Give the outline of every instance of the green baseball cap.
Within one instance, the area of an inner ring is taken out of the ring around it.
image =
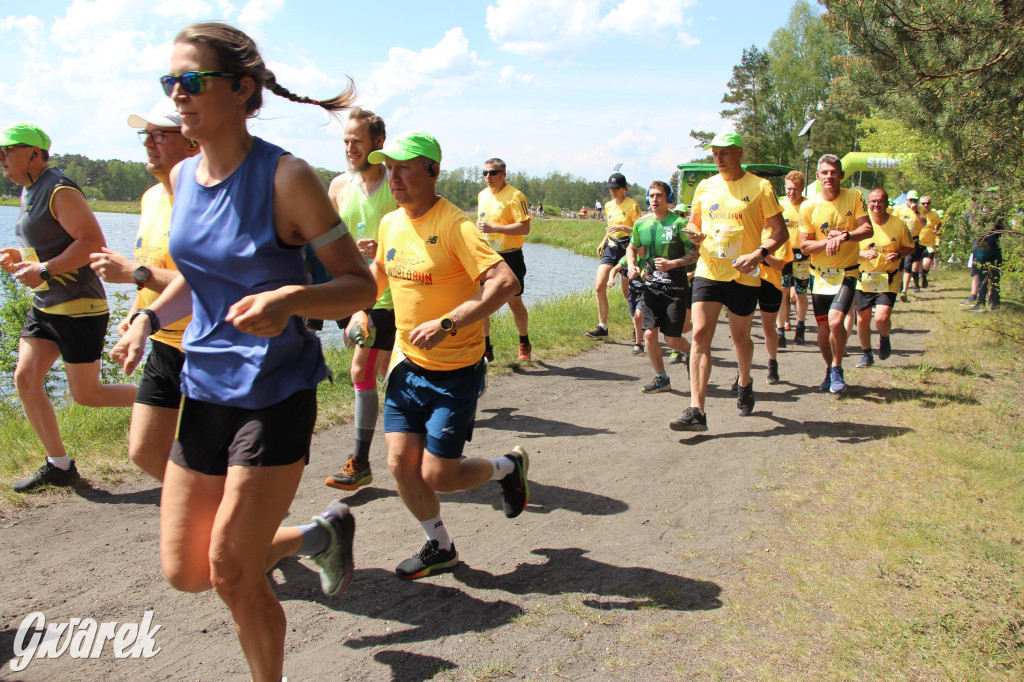
[[[709,150],[713,147],[726,147],[733,146],[741,148],[743,147],[741,136],[737,133],[729,131],[731,132],[722,132],[716,135],[709,144],[704,147],[705,150]]]
[[[404,133],[392,141],[387,142],[383,149],[372,152],[367,156],[369,163],[374,164],[383,163],[386,158],[401,161],[412,159],[421,156],[426,157],[436,162],[440,163],[442,157],[440,145],[434,137],[425,132],[419,131],[412,131]]]
[[[33,124],[25,122],[16,122],[4,129],[0,134],[0,146],[6,146],[14,144],[24,144],[45,150],[49,150],[51,143],[49,136],[40,128]]]
[[[919,193],[915,190],[911,190],[907,192],[906,197],[907,200],[919,200]]]
[[[690,211],[690,207],[687,205],[680,203],[681,204],[676,204],[674,208],[673,207],[673,212],[680,214],[684,214]]]

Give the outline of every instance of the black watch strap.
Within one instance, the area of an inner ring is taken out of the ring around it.
[[[151,310],[147,308],[140,308],[133,313],[129,319],[129,324],[133,323],[136,318],[141,315],[144,315],[148,318],[150,326],[150,336],[160,330],[161,326],[157,315]]]

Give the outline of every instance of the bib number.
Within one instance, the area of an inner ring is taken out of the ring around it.
[[[861,285],[863,290],[867,293],[885,293],[889,291],[889,277],[888,273],[882,272],[863,272],[861,275]]]
[[[743,230],[742,226],[716,225],[711,232],[710,254],[712,258],[733,260],[739,257],[741,253]]]
[[[844,269],[832,268],[824,268],[814,270],[814,281],[812,289],[812,294],[825,295],[834,295],[838,293],[843,281],[845,274]]]

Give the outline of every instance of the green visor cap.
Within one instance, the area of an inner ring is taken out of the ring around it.
[[[49,150],[51,143],[49,136],[40,128],[34,124],[23,122],[18,122],[12,124],[0,132],[0,146],[6,146],[16,144],[24,144],[45,150]]]
[[[383,149],[371,152],[368,156],[369,164],[381,164],[388,158],[394,160],[403,161],[422,156],[439,163],[442,157],[440,145],[434,137],[422,131],[411,131],[403,134],[394,140],[387,143]]]
[[[919,195],[917,191],[915,190],[909,190],[911,191],[907,192],[906,199],[909,200],[919,200]]]
[[[686,213],[690,211],[690,206],[683,204],[678,204],[673,208],[673,212],[680,214]]]
[[[704,147],[704,150],[709,150],[713,147],[726,147],[733,146],[741,148],[743,147],[741,136],[737,133],[733,132],[723,132],[716,135],[709,144]]]

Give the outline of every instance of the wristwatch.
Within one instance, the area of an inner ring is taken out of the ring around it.
[[[38,272],[39,278],[44,282],[48,282],[52,280],[53,275],[50,273],[46,264],[42,264]]]
[[[133,278],[139,290],[140,289],[144,288],[145,284],[148,283],[152,276],[152,272],[148,267],[143,265],[136,268],[133,272]]]
[[[762,256],[762,261],[764,261],[770,253],[768,249],[762,246],[759,250]]]
[[[450,315],[446,314],[440,320],[440,326],[442,330],[449,334],[453,336],[457,333],[456,326]]]

